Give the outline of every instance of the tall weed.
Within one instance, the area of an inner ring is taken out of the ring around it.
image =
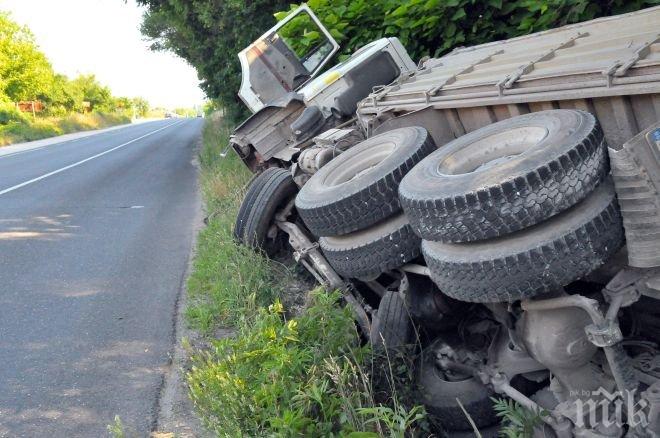
[[[251,325],[241,325],[236,337],[217,341],[209,351],[198,353],[193,359],[194,365],[188,377],[191,397],[207,426],[220,436],[327,436],[338,435],[403,437],[425,414],[420,406],[407,411],[400,406],[392,407],[376,404],[372,395],[370,378],[362,364],[368,362],[369,352],[368,347],[362,347],[350,311],[338,305],[340,294],[316,290],[311,295],[311,304],[299,317],[287,320],[284,315],[284,310],[278,300],[267,309],[261,309]]]

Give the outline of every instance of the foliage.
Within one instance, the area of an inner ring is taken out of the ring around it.
[[[7,124],[13,122],[24,123],[28,121],[27,117],[23,113],[16,109],[15,105],[11,103],[7,102],[0,102],[0,125]]]
[[[170,50],[187,61],[197,69],[202,88],[210,98],[217,100],[220,106],[226,109],[226,118],[234,124],[249,114],[237,95],[241,79],[241,71],[237,53],[261,35],[267,29],[276,23],[272,14],[286,6],[288,2],[284,0],[228,0],[224,1],[212,0],[137,0],[138,4],[147,6],[148,12],[144,15],[141,32],[152,40],[151,48],[155,50]]]
[[[28,28],[23,27],[12,21],[7,13],[0,12],[0,103],[3,103],[0,116],[0,125],[19,121],[13,114],[9,120],[9,112],[5,111],[4,103],[39,100],[45,105],[45,115],[61,117],[74,112],[119,113],[130,117],[136,115],[145,115],[149,108],[148,102],[140,98],[114,97],[107,86],[100,84],[94,75],[81,75],[71,80],[64,75],[56,74],[45,55],[41,52]],[[20,130],[46,133],[49,128],[44,128],[45,122],[40,122],[41,126],[4,128],[2,130]],[[28,124],[28,119],[20,121]],[[89,107],[83,103],[89,103]]]
[[[511,399],[498,399],[492,398],[494,403],[493,408],[497,416],[502,419],[502,427],[499,432],[500,436],[506,438],[531,438],[534,433],[534,428],[541,425],[543,421],[542,417],[549,414],[545,411],[537,412],[527,409]]]
[[[369,42],[384,36],[394,36],[399,38],[413,59],[417,60],[424,56],[438,56],[456,47],[479,44],[499,39],[503,39],[608,15],[623,13],[660,3],[658,0],[616,0],[605,2],[590,0],[516,0],[512,1],[496,0],[381,0],[374,2],[363,0],[309,0],[307,3],[342,47],[342,56],[346,57],[359,48]],[[306,47],[317,38],[317,34],[306,34],[299,43]],[[285,11],[274,14],[279,21],[291,11]],[[297,8],[299,4],[291,4],[290,10]]]
[[[45,55],[39,50],[29,29],[22,27],[10,20],[9,15],[0,11],[0,94],[7,96],[11,101],[30,100],[45,95],[50,88],[53,78],[53,70]]]
[[[400,405],[393,407],[380,405],[372,407],[359,409],[360,415],[370,415],[365,424],[383,423],[389,431],[390,438],[404,438],[409,430],[418,422],[424,419],[426,414],[423,406],[415,406],[409,410],[402,409]]]
[[[471,45],[515,36],[608,15],[627,12],[658,4],[660,0],[508,0],[309,0],[308,4],[342,46],[340,61],[365,44],[384,36],[394,36],[400,39],[415,61],[426,55],[438,56],[458,46]],[[205,93],[226,110],[228,119],[234,124],[247,115],[246,109],[237,96],[241,78],[241,72],[237,54],[274,24],[271,13],[281,20],[297,4],[289,5],[281,0],[227,0],[137,0],[148,8],[141,30],[152,42],[153,50],[170,50],[185,59],[196,68]],[[319,34],[301,22],[303,37],[288,41],[298,53],[302,53],[319,41]]]
[[[112,438],[125,438],[124,427],[120,417],[115,415],[113,423],[107,425],[108,432]]]
[[[190,108],[178,107],[180,108],[175,108],[173,112],[178,115],[184,117],[194,117],[196,116],[198,111],[194,108]]]

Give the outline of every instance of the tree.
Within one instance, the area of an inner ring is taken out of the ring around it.
[[[135,115],[139,117],[146,117],[149,111],[150,107],[149,102],[145,99],[140,97],[132,98],[132,104],[135,111]]]
[[[47,94],[45,101],[47,113],[54,115],[60,115],[78,110],[81,108],[84,97],[82,90],[78,87],[74,87],[69,79],[65,75],[55,74],[52,83],[50,91]]]
[[[397,36],[402,42],[415,61],[426,55],[439,56],[458,46],[477,44],[493,40],[512,37],[602,16],[626,12],[657,4],[660,0],[391,0],[308,0],[308,4],[342,46],[340,59],[348,56],[356,49],[371,41],[386,36]],[[283,19],[290,10],[299,5],[277,0],[137,0],[139,4],[147,6],[141,30],[152,41],[152,50],[169,50],[185,59],[196,68],[206,95],[226,110],[226,116],[237,122],[248,112],[237,96],[241,75],[237,53],[275,24],[272,15],[278,10],[277,19]],[[299,41],[304,47],[312,41]]]
[[[81,75],[71,81],[72,90],[76,93],[81,93],[84,102],[89,102],[91,110],[101,112],[113,112],[116,108],[114,99],[109,88],[99,83],[94,74],[90,74],[86,75]],[[77,106],[76,110],[82,110],[82,100]]]
[[[0,12],[0,94],[13,101],[42,99],[51,90],[54,77],[52,66],[36,44],[34,38],[29,29],[20,26],[11,20],[7,13]]]
[[[237,94],[241,79],[241,71],[237,53],[257,38],[267,29],[276,23],[272,13],[285,7],[289,2],[280,0],[137,0],[139,4],[147,6],[148,10],[143,17],[142,33],[151,39],[151,49],[156,50],[169,50],[186,60],[197,69],[202,88],[208,97],[215,100],[227,110],[227,116],[236,122],[248,114]]]

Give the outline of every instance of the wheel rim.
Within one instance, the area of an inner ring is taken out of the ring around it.
[[[394,142],[388,141],[364,150],[352,157],[351,162],[343,163],[342,167],[338,167],[329,172],[323,183],[328,186],[337,186],[352,181],[365,175],[372,171],[382,162],[391,155],[398,145]]]
[[[530,150],[535,148],[547,137],[549,132],[547,128],[539,126],[525,126],[510,129],[483,137],[445,157],[438,164],[438,173],[446,175],[458,175],[481,172],[514,160]]]

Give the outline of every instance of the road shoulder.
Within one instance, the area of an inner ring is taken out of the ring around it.
[[[152,437],[168,437],[187,438],[212,436],[204,428],[199,418],[195,415],[193,406],[188,394],[188,389],[186,381],[186,374],[190,366],[189,352],[186,346],[190,341],[194,343],[198,335],[195,331],[189,328],[185,320],[185,312],[188,297],[187,280],[191,272],[195,256],[199,231],[204,227],[200,184],[198,179],[197,186],[194,218],[192,222],[193,230],[193,237],[186,268],[181,280],[174,317],[174,345],[171,355],[171,360],[165,371],[163,382],[157,402],[155,418]],[[201,133],[196,146],[193,164],[199,172],[199,163],[198,158],[201,145]]]

